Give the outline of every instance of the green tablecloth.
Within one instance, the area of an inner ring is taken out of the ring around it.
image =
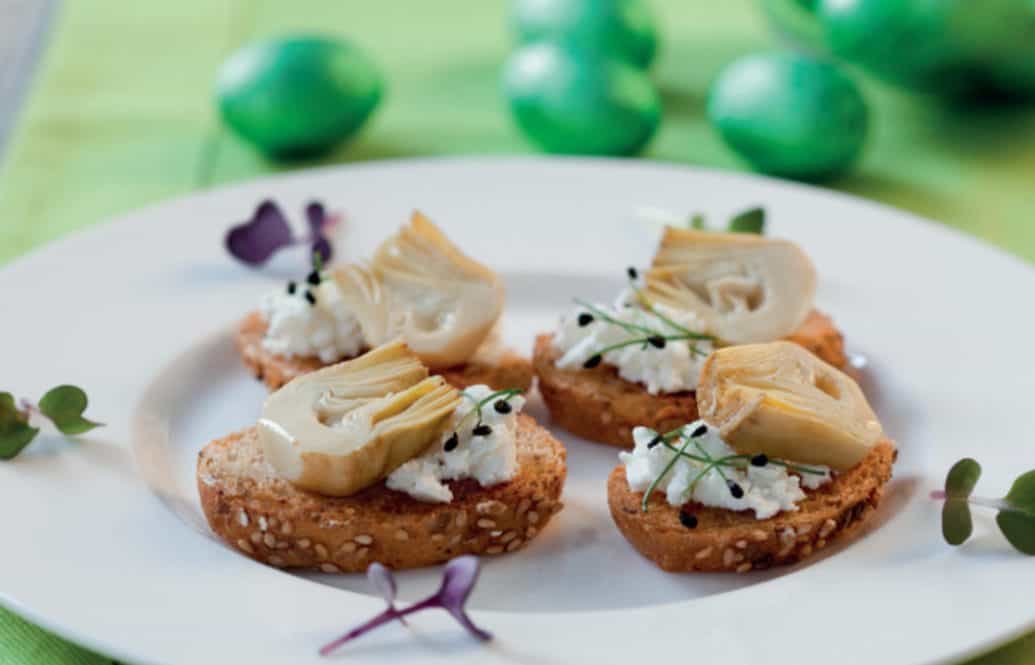
[[[345,34],[363,46],[384,69],[389,85],[383,105],[358,139],[322,163],[424,155],[525,152],[530,150],[512,126],[498,93],[497,73],[508,48],[504,3],[498,0],[394,0],[390,2],[342,2],[338,0],[176,0],[172,2],[123,2],[119,0],[66,0],[0,173],[0,263],[56,237],[134,207],[201,188],[288,168],[266,162],[220,128],[209,95],[216,66],[237,46],[254,37],[308,30]],[[992,107],[952,109],[866,81],[865,92],[873,107],[874,127],[865,156],[855,172],[830,186],[914,211],[979,236],[1028,259],[1035,259],[1035,112],[1030,108]],[[744,168],[720,143],[703,118],[703,104],[708,82],[722,64],[739,54],[777,45],[751,0],[652,0],[663,28],[663,54],[654,72],[663,90],[666,120],[644,157],[724,168]],[[0,663],[92,664],[110,662],[55,638],[0,610]],[[981,659],[981,664],[1035,662],[1035,634]]]

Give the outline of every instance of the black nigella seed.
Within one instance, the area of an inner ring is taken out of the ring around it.
[[[638,278],[638,270],[634,267],[627,267],[627,274],[629,278],[634,280]]]
[[[588,325],[594,321],[594,317],[588,313],[580,313],[577,320],[580,327],[584,327]]]
[[[294,295],[297,289],[297,284],[293,281],[289,281],[287,285],[287,293],[290,295]]]
[[[496,412],[502,414],[507,414],[511,412],[512,408],[510,404],[505,400],[499,400],[494,403],[493,407]]]
[[[596,367],[600,364],[602,360],[602,356],[599,354],[597,354],[592,356],[583,363],[583,367],[587,369],[591,369]]]
[[[492,432],[492,428],[488,425],[483,424],[476,426],[473,430],[473,435],[478,436],[489,436]]]
[[[312,285],[318,285],[321,283],[322,279],[319,271],[313,270],[315,271],[310,272],[306,279],[307,282]]]
[[[692,432],[691,437],[693,438],[697,438],[704,435],[707,431],[707,427],[705,424],[701,424]]]
[[[694,515],[680,510],[679,519],[682,525],[689,529],[695,529],[698,525],[698,518]]]
[[[648,342],[653,346],[659,349],[663,349],[666,345],[666,341],[664,337],[657,335],[648,338]]]
[[[309,304],[315,306],[316,302],[316,298],[314,294],[308,288],[305,292],[305,298]]]
[[[663,441],[663,437],[659,434],[654,437],[647,445],[648,449],[653,448],[658,445]]]
[[[446,441],[444,445],[444,449],[447,453],[453,450],[458,446],[459,441],[458,434],[454,432]]]
[[[764,454],[758,454],[753,456],[750,461],[751,465],[758,467],[765,467],[768,463],[768,457]]]
[[[739,484],[734,481],[728,481],[728,487],[731,494],[735,499],[740,499],[744,497],[744,492],[742,488]]]

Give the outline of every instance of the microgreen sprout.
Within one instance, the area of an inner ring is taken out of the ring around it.
[[[312,253],[320,256],[321,264],[329,260],[332,254],[332,248],[326,233],[340,220],[338,216],[326,213],[324,206],[318,202],[312,202],[306,206],[305,213],[309,234],[296,238],[279,206],[271,200],[264,200],[257,207],[250,219],[231,228],[225,236],[225,245],[230,254],[241,262],[253,267],[263,265],[271,256],[284,247],[306,244],[310,245]]]
[[[654,478],[644,495],[641,504],[642,511],[647,512],[650,497],[663,479],[670,471],[680,457],[688,459],[703,465],[688,486],[688,495],[692,494],[698,482],[713,470],[724,480],[732,496],[738,499],[743,498],[744,490],[739,484],[726,476],[724,469],[732,469],[744,472],[748,466],[764,466],[771,464],[782,467],[799,474],[826,475],[825,470],[774,459],[762,454],[751,455],[737,454],[714,458],[700,445],[699,440],[709,429],[702,422],[687,435],[686,431],[689,425],[662,434],[657,432],[647,445],[649,449],[662,445],[671,452],[675,453],[658,476]],[[681,437],[685,438],[682,446],[677,448],[672,442]],[[696,450],[696,454],[687,450],[692,444]]]
[[[473,636],[482,641],[491,639],[491,634],[475,625],[466,613],[465,604],[477,581],[480,567],[478,559],[470,554],[452,559],[445,567],[441,585],[434,594],[403,609],[398,609],[395,604],[396,582],[390,570],[378,563],[371,564],[367,574],[369,583],[385,598],[387,608],[371,619],[324,646],[319,651],[320,656],[328,656],[344,644],[380,626],[395,620],[405,623],[404,616],[431,608],[440,608],[446,610]]]
[[[34,414],[49,419],[61,433],[69,436],[81,434],[104,425],[87,419],[82,416],[88,404],[87,394],[80,388],[72,385],[62,385],[49,390],[36,404],[24,399],[17,404],[13,395],[8,392],[0,392],[0,460],[12,459],[34,440],[40,430],[29,423]]]
[[[496,412],[502,414],[510,413],[513,409],[509,402],[511,398],[522,393],[522,389],[512,388],[511,389],[499,390],[492,393],[480,400],[476,399],[466,392],[460,394],[475,403],[474,408],[463,416],[457,424],[455,430],[446,441],[443,447],[447,453],[453,450],[459,445],[459,432],[472,416],[476,419],[472,431],[473,436],[489,436],[492,432],[491,426],[483,423],[483,408],[491,403]]]
[[[726,231],[732,233],[751,233],[760,235],[764,234],[766,213],[763,207],[753,207],[735,215],[728,221]],[[700,213],[694,213],[687,218],[686,227],[696,230],[707,230],[705,216]]]
[[[997,510],[996,523],[1006,539],[1013,547],[1024,554],[1035,555],[1035,470],[1029,471],[1017,477],[1004,498],[986,498],[972,495],[981,473],[981,466],[972,458],[965,458],[958,461],[948,472],[943,490],[932,491],[931,499],[943,501],[942,514],[942,526],[943,536],[947,543],[954,546],[962,545],[972,534],[973,528],[970,506],[975,505]]]

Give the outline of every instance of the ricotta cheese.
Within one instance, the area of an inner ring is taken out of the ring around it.
[[[477,404],[495,392],[486,385],[476,385],[465,389],[463,401],[454,414],[450,425],[440,439],[423,454],[404,463],[387,477],[386,484],[391,489],[403,492],[421,501],[445,503],[452,500],[453,493],[445,481],[473,478],[484,488],[512,479],[518,470],[516,439],[516,413],[520,411],[526,401],[519,395],[511,396],[507,401],[511,408],[507,413],[500,413],[494,406],[496,399],[482,406],[480,424],[490,427],[491,433],[476,436],[473,431],[480,421],[475,412]],[[447,445],[454,433],[458,434],[456,444]]]
[[[585,307],[577,307],[562,318],[552,343],[563,353],[555,365],[562,369],[579,369],[590,358],[609,346],[649,335],[640,327],[666,335],[678,335],[680,331],[651,312],[638,305],[631,289],[625,289],[612,306],[600,305],[595,307],[620,324],[605,321]],[[650,395],[695,390],[705,360],[713,347],[710,341],[696,340],[666,340],[663,348],[640,344],[629,345],[603,353],[601,361],[616,368],[620,377],[626,380],[643,384]],[[681,312],[658,306],[658,311],[673,322],[691,331],[706,334],[701,321],[691,312]]]
[[[338,285],[333,279],[325,279],[317,286],[308,288],[316,303],[312,303],[306,298],[307,286],[303,284],[292,290],[278,290],[263,297],[260,308],[267,325],[267,329],[262,345],[268,352],[288,358],[297,357],[318,357],[322,363],[332,363],[345,358],[358,355],[366,345],[359,322],[342,299]]]
[[[679,456],[655,487],[655,491],[663,492],[669,505],[679,506],[692,501],[702,505],[736,511],[753,510],[757,519],[766,519],[784,511],[794,511],[806,495],[802,488],[815,489],[830,481],[832,475],[827,467],[808,465],[815,473],[792,473],[784,466],[770,462],[763,466],[748,464],[742,469],[728,466],[708,468],[709,463]],[[633,432],[635,446],[632,452],[619,453],[630,489],[644,493],[677,456],[676,452],[663,444],[649,445],[658,433],[646,427],[636,427]],[[685,451],[703,460],[738,455],[735,451],[723,441],[716,429],[706,425],[707,429],[701,436],[692,439]],[[668,444],[677,450],[681,448],[691,433],[705,423],[697,421],[683,427],[681,435]],[[729,483],[736,483],[741,490],[736,497]]]

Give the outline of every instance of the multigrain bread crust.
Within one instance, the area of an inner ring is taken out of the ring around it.
[[[259,311],[248,314],[242,321],[235,336],[235,343],[244,363],[258,379],[262,381],[272,390],[276,390],[296,377],[324,367],[325,363],[314,357],[290,358],[272,354],[264,348],[262,341],[268,325]],[[496,389],[519,388],[527,393],[532,384],[533,374],[529,360],[510,350],[503,350],[497,357],[481,358],[477,356],[466,364],[437,372],[452,385],[460,389],[479,384],[484,384]]]
[[[542,334],[537,337],[532,361],[541,394],[550,412],[552,421],[569,432],[588,440],[624,447],[632,447],[632,428],[643,425],[657,431],[668,431],[698,419],[698,411],[694,391],[652,395],[641,385],[621,378],[614,367],[602,364],[592,369],[560,369],[554,364],[562,353],[552,344],[553,334]],[[842,367],[847,363],[842,336],[829,317],[814,310],[798,331],[787,339],[806,348],[836,367]]]
[[[612,518],[625,537],[641,554],[668,572],[744,572],[802,561],[833,541],[856,530],[875,512],[891,474],[897,453],[892,441],[882,441],[856,467],[835,477],[831,482],[816,490],[806,490],[807,497],[795,512],[783,512],[769,519],[756,520],[752,511],[732,511],[689,504],[683,508],[698,519],[697,527],[689,530],[679,519],[681,509],[667,503],[662,493],[656,492],[650,497],[646,514],[641,508],[643,493],[630,490],[622,465],[614,469],[608,480],[608,501]]]
[[[475,480],[448,481],[455,498],[448,504],[420,502],[380,483],[350,497],[328,497],[300,490],[279,477],[265,460],[254,427],[211,442],[198,454],[197,481],[203,509],[211,529],[231,546],[258,561],[282,568],[308,568],[329,572],[362,572],[374,561],[396,569],[433,565],[463,554],[493,555],[518,550],[537,535],[562,506],[560,499],[566,475],[566,454],[562,445],[528,415],[517,414],[518,475],[510,481],[483,489]]]

